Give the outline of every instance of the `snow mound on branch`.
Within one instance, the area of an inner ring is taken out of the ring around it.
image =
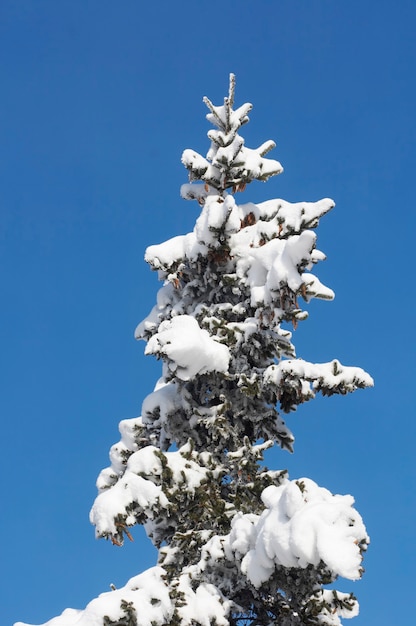
[[[146,249],[145,260],[155,269],[167,269],[174,263],[185,259],[196,260],[198,256],[206,254],[209,246],[216,247],[218,239],[218,233],[221,229],[225,235],[235,233],[239,230],[241,222],[241,213],[232,195],[222,198],[215,194],[206,197],[201,213],[196,222],[193,232],[187,234],[174,237],[160,244],[150,246]]]
[[[194,231],[185,235],[180,235],[172,238],[160,244],[156,244],[148,247],[145,254],[145,261],[151,265],[154,269],[158,269],[170,266],[175,261],[182,260],[186,258],[195,258],[205,251],[204,247],[198,244]]]
[[[331,300],[334,296],[333,291],[319,283],[318,279],[311,274],[300,271],[301,264],[310,265],[317,236],[311,231],[304,231],[299,235],[294,235],[287,239],[273,239],[256,248],[250,246],[253,235],[247,228],[247,232],[242,231],[233,237],[233,254],[237,257],[236,272],[239,279],[250,286],[251,294],[251,304],[254,306],[261,303],[270,303],[273,299],[273,294],[286,285],[296,294],[303,284],[312,285],[320,288],[314,290],[314,296]]]
[[[180,489],[185,488],[190,497],[202,483],[207,481],[209,469],[200,465],[189,457],[190,451],[189,445],[185,445],[177,451],[162,453],[156,446],[149,445],[131,454],[126,464],[125,471],[115,484],[99,493],[91,510],[90,521],[96,528],[96,536],[114,536],[119,532],[120,518],[125,519],[125,525],[130,526],[136,523],[135,515],[144,512],[150,521],[163,509],[169,509],[171,504],[164,491],[169,492],[167,481],[164,477],[164,470],[168,468],[171,483]],[[147,526],[151,531],[151,522]],[[134,508],[135,514],[131,512]]]
[[[213,585],[202,583],[196,586],[192,585],[189,576],[181,576],[176,581],[175,589],[169,588],[164,579],[166,572],[162,567],[153,567],[141,574],[130,579],[124,587],[101,595],[88,604],[85,610],[66,609],[62,614],[45,623],[43,626],[103,626],[103,617],[107,616],[113,623],[126,623],[126,611],[123,606],[137,617],[140,626],[151,626],[162,625],[170,623],[176,608],[179,615],[180,623],[186,626],[197,623],[201,626],[210,626],[213,622],[219,626],[227,626],[229,622],[227,616],[230,610],[231,603],[223,598],[221,594]],[[171,597],[171,591],[182,593],[184,601],[183,606],[176,607]],[[20,622],[14,626],[26,626]]]
[[[153,567],[141,574],[130,579],[123,588],[104,593],[90,602],[84,610],[66,609],[62,614],[47,622],[42,626],[103,626],[103,617],[106,616],[115,621],[121,618],[121,602],[131,603],[140,610],[140,626],[149,626],[166,623],[172,614],[172,604],[167,587],[162,578],[165,571],[160,567]],[[25,626],[22,622],[14,626]]]
[[[200,565],[203,570],[207,564],[213,565],[223,557],[232,562],[235,558],[241,562],[241,569],[256,589],[269,580],[278,566],[289,568],[305,568],[309,565],[318,566],[322,560],[334,575],[354,580],[361,578],[362,553],[369,541],[361,516],[353,507],[354,500],[352,496],[333,495],[327,489],[319,487],[313,480],[304,478],[296,481],[289,481],[279,486],[269,486],[262,492],[262,500],[266,507],[265,511],[260,515],[238,513],[232,521],[231,532],[226,537],[214,536],[203,549]]]
[[[252,306],[277,302],[281,304],[281,290],[288,288],[294,294],[301,293],[304,299],[318,298],[330,300],[334,298],[334,292],[323,284],[310,271],[317,262],[325,259],[325,255],[316,248],[316,235],[309,229],[318,226],[319,218],[335,206],[332,200],[324,199],[314,203],[289,203],[279,199],[258,204],[251,203],[237,205],[232,194],[222,197],[207,191],[199,185],[189,185],[182,191],[186,196],[203,198],[203,207],[192,232],[149,247],[144,258],[155,269],[160,271],[160,277],[168,280],[159,292],[157,308],[136,329],[136,338],[144,338],[147,332],[153,332],[163,311],[178,300],[181,285],[180,274],[187,262],[193,263],[204,257],[223,253],[223,260],[228,263],[227,273],[248,289]],[[218,247],[219,240],[228,242],[225,248]]]
[[[230,359],[229,348],[213,339],[206,330],[200,328],[195,318],[187,315],[181,315],[165,321],[160,324],[158,331],[147,343],[145,354],[163,355],[169,359],[169,369],[179,378],[184,381],[189,380],[197,375],[215,371],[223,373],[227,372]]]
[[[225,599],[217,587],[208,583],[201,583],[195,589],[195,583],[190,576],[185,573],[180,579],[178,590],[184,594],[184,604],[178,610],[181,620],[179,622],[185,626],[193,626],[197,624],[201,626],[210,626],[215,623],[218,626],[229,626],[229,621],[227,616],[233,603]]]
[[[264,382],[267,384],[272,384],[278,388],[282,389],[284,385],[296,381],[305,386],[304,393],[312,393],[312,398],[314,394],[310,389],[311,382],[313,391],[320,391],[325,394],[354,392],[357,388],[372,387],[374,384],[372,377],[361,368],[350,366],[344,366],[336,359],[327,363],[316,364],[305,361],[302,359],[288,359],[272,365],[267,368],[264,373]]]
[[[90,514],[90,521],[96,528],[96,537],[115,535],[119,532],[116,520],[121,516],[127,520],[127,524],[134,523],[134,518],[129,519],[129,511],[134,503],[151,518],[156,510],[169,507],[169,502],[162,490],[161,486],[138,474],[137,470],[142,468],[143,462],[140,466],[139,458],[145,456],[149,462],[149,449],[145,448],[131,455],[128,461],[126,469],[122,477],[111,487],[99,493]],[[156,466],[158,460],[153,453],[151,458]],[[156,449],[149,446],[151,453]]]
[[[333,200],[329,198],[325,198],[315,202],[301,202],[293,203],[280,199],[273,199],[257,204],[257,210],[259,214],[264,220],[278,223],[281,230],[280,235],[285,236],[302,232],[306,228],[315,228],[319,223],[319,219],[333,208],[335,204]]]
[[[234,197],[229,195],[223,199],[217,196],[211,196],[207,197],[205,204],[201,213],[196,222],[194,232],[198,242],[205,244],[217,245],[218,237],[218,233],[220,230],[225,234],[229,234],[236,233],[240,227],[241,220],[239,208],[235,202]]]
[[[194,262],[199,255],[205,255],[209,246],[216,246],[218,242],[218,231],[231,236],[230,242],[231,246],[230,254],[232,258],[237,251],[246,253],[252,251],[253,246],[257,248],[262,240],[269,241],[276,238],[286,240],[289,236],[302,235],[302,245],[292,243],[294,262],[299,262],[299,251],[303,257],[312,254],[314,262],[325,259],[325,255],[313,249],[317,237],[305,229],[314,228],[318,225],[320,217],[333,208],[334,204],[330,198],[311,203],[290,203],[279,198],[258,204],[250,203],[237,205],[233,195],[222,197],[207,191],[203,185],[183,185],[182,196],[202,198],[204,203],[199,217],[192,232],[174,237],[162,243],[150,246],[146,249],[145,260],[155,269],[168,270],[173,264],[186,259]],[[245,228],[240,227],[249,214],[253,219],[250,226]],[[278,254],[284,248],[278,248]],[[298,241],[298,236],[293,241]]]
[[[305,568],[310,564],[317,566],[322,561],[337,575],[353,580],[360,579],[362,558],[359,544],[369,541],[360,515],[353,508],[354,499],[350,496],[333,495],[326,489],[320,487],[313,481],[305,478],[299,481],[292,481],[283,486],[277,487],[271,486],[265,489],[262,495],[262,499],[267,508],[260,517],[256,527],[256,542],[242,560],[242,570],[257,588],[269,578],[276,565]]]

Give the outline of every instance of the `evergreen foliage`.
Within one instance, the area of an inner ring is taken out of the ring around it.
[[[92,601],[84,611],[68,611],[47,623],[51,626],[273,625],[341,625],[340,618],[356,616],[359,607],[353,595],[326,588],[340,576],[354,580],[362,575],[361,559],[369,540],[351,496],[333,495],[307,478],[290,481],[285,470],[268,470],[262,462],[264,450],[276,444],[292,452],[294,438],[283,417],[320,392],[324,395],[342,394],[372,385],[371,377],[359,368],[342,366],[338,360],[316,365],[297,358],[290,329],[308,317],[301,304],[314,298],[331,299],[334,293],[310,273],[316,263],[326,257],[317,248],[313,229],[334,204],[330,199],[292,204],[282,200],[237,205],[234,194],[254,180],[264,181],[282,171],[280,163],[265,156],[275,145],[270,140],[255,150],[247,148],[238,132],[247,121],[251,103],[234,109],[235,78],[231,74],[229,94],[220,107],[203,98],[209,110],[207,118],[216,127],[207,134],[212,144],[205,158],[193,150],[185,150],[182,159],[191,181],[180,189],[183,198],[197,201],[202,208],[193,232],[147,249],[145,258],[163,282],[154,308],[136,330],[136,337],[147,341],[146,352],[163,361],[163,373],[153,392],[143,402],[142,417],[120,422],[121,440],[110,449],[111,466],[101,472],[97,482],[99,493],[90,515],[98,535],[120,546],[134,524],[142,524],[159,552],[157,566],[130,580],[123,589],[111,591]]]

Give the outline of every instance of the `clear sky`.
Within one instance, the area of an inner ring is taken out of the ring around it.
[[[413,266],[415,219],[415,0],[348,0],[167,1],[146,3],[135,0],[1,0],[0,7],[0,143],[1,391],[0,624],[7,626],[18,620],[40,624],[68,607],[83,608],[89,600],[154,563],[155,554],[142,531],[135,532],[135,543],[119,548],[95,539],[87,516],[95,495],[95,478],[108,461],[108,448],[118,440],[118,420],[140,414],[142,400],[152,389],[161,369],[133,339],[133,330],[154,304],[158,281],[143,261],[144,247],[192,229],[198,204],[179,199],[179,187],[188,177],[179,159],[184,148],[207,151],[204,94],[219,104],[227,91],[229,71],[237,75],[236,103],[254,102],[250,123],[242,132],[249,148],[274,138],[278,147],[270,156],[281,161],[286,171],[266,184],[252,183],[240,201],[261,201],[278,196],[294,202],[333,197],[337,205],[318,228],[318,246],[329,257],[316,274],[337,293],[334,303],[313,302],[309,318],[295,333],[298,355],[315,362],[337,358],[345,364],[363,366],[376,380],[375,388],[346,397],[315,400],[287,418],[297,440],[294,456],[277,450],[267,460],[272,469],[288,467],[292,477],[308,476],[336,493],[353,493],[372,539],[361,583],[341,582],[338,588],[357,593],[362,609],[355,626],[385,626],[408,623],[414,591],[415,541],[414,381],[415,339]]]

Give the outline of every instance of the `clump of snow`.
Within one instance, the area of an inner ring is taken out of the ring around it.
[[[123,614],[121,607],[121,602],[132,603],[140,620],[140,626],[151,626],[168,623],[174,611],[174,606],[169,595],[169,589],[163,579],[166,572],[160,567],[153,567],[141,574],[130,579],[126,585],[122,588],[102,594],[88,604],[85,610],[79,610],[67,609],[59,616],[47,622],[42,626],[103,626],[103,616],[107,616],[112,621],[120,620]],[[14,626],[25,626],[22,622]]]
[[[227,372],[230,358],[229,348],[213,339],[206,330],[200,328],[195,318],[187,315],[181,315],[161,323],[157,333],[150,338],[146,347],[145,354],[163,355],[169,359],[169,369],[181,380],[186,381],[200,374],[215,371],[223,373]]]
[[[129,455],[124,472],[113,485],[108,486],[97,497],[90,513],[90,521],[96,528],[96,536],[114,536],[120,533],[120,518],[126,520],[126,526],[136,524],[136,516],[141,516],[143,512],[149,520],[155,519],[162,509],[170,510],[171,504],[169,498],[169,488],[185,489],[188,496],[192,497],[195,491],[202,483],[207,481],[210,470],[191,458],[192,454],[189,445],[182,446],[178,451],[162,453],[156,446],[149,445]],[[169,484],[164,477],[166,469],[169,473]],[[218,466],[218,473],[223,470]],[[149,523],[150,532],[152,527]]]
[[[286,285],[294,293],[298,292],[303,285],[311,284],[318,279],[311,274],[304,274],[301,268],[311,264],[311,255],[314,248],[316,237],[312,231],[304,231],[299,235],[294,235],[288,239],[274,238],[258,247],[252,247],[252,240],[253,234],[248,228],[246,233],[242,231],[233,237],[232,255],[237,258],[236,267],[236,274],[242,283],[246,283],[251,288],[251,304],[255,306],[260,303],[267,304],[273,302],[276,293]],[[333,292],[321,286],[321,293],[317,292],[315,297],[333,298]]]
[[[151,518],[162,508],[168,508],[169,502],[160,485],[156,485],[153,481],[136,474],[133,467],[129,466],[131,457],[130,457],[127,467],[122,477],[112,486],[99,493],[91,510],[90,521],[96,528],[96,536],[116,536],[119,532],[116,520],[121,517],[125,519],[129,517],[129,512],[134,506]],[[134,454],[144,453],[146,448]]]
[[[334,575],[354,580],[361,577],[362,552],[369,540],[361,517],[353,507],[354,500],[351,496],[333,495],[326,489],[320,487],[310,479],[304,478],[297,481],[287,481],[279,486],[269,486],[263,491],[262,500],[266,508],[261,515],[237,513],[232,521],[230,534],[223,536],[214,536],[202,550],[201,568],[205,568],[208,563],[212,565],[221,558],[241,560],[241,570],[255,587],[259,587],[271,577],[278,566],[290,568],[305,568],[309,565],[317,566],[322,560]]]
[[[148,316],[136,327],[134,335],[136,339],[144,339],[147,337],[147,333],[151,333],[155,331],[159,325],[161,320],[160,317],[162,312],[171,306],[175,296],[174,291],[175,291],[174,286],[172,283],[166,281],[162,287],[159,290],[157,294],[157,300],[156,304],[152,309]],[[153,267],[156,269],[162,266],[159,258],[157,255],[152,259]]]
[[[182,259],[185,257],[186,241],[186,236],[182,235],[174,237],[163,243],[150,246],[146,249],[145,258],[146,262],[151,263],[154,268],[156,269],[162,266],[170,264],[173,259]],[[169,243],[169,245],[165,244]]]
[[[78,620],[80,620],[82,612],[83,611],[74,609],[68,608],[63,611],[61,615],[54,618],[50,620],[43,625],[39,626],[74,626],[82,623]],[[100,623],[98,618],[94,621],[90,621],[88,626],[102,626],[102,618]],[[21,622],[16,622],[13,626],[31,626]]]
[[[268,568],[278,564],[287,567],[306,567],[310,564],[318,565],[321,560],[337,575],[353,580],[360,578],[362,557],[359,545],[369,541],[361,517],[352,507],[354,500],[351,496],[332,495],[328,490],[320,487],[314,481],[305,478],[279,487],[270,486],[263,491],[262,499],[267,508],[258,521],[256,543],[243,560],[242,566],[249,578],[253,577],[257,584],[263,577],[261,569],[256,567],[259,562]]]
[[[200,215],[197,220],[194,231],[197,241],[204,244],[213,246],[218,245],[218,234],[221,230],[225,236],[237,232],[240,228],[240,213],[233,196],[228,195],[224,198],[217,196],[208,196]]]
[[[145,260],[155,269],[168,269],[174,264],[186,259],[195,261],[199,255],[207,253],[209,246],[214,247],[218,244],[218,233],[221,229],[223,233],[228,235],[239,231],[241,220],[241,213],[232,195],[226,195],[224,199],[216,194],[209,195],[205,192],[205,201],[200,215],[197,220],[193,231],[187,234],[174,237],[160,244],[150,246],[146,249]]]
[[[104,615],[115,623],[123,623],[126,618],[126,614],[122,607],[128,605],[135,614],[140,626],[162,626],[170,623],[176,610],[180,623],[186,626],[197,624],[201,626],[210,626],[214,623],[220,626],[227,626],[229,622],[227,617],[231,609],[232,603],[223,597],[221,593],[214,585],[202,582],[198,584],[191,580],[188,574],[184,574],[170,584],[166,580],[166,571],[161,567],[153,567],[129,580],[124,587],[102,594],[87,605],[84,610],[67,609],[60,615],[47,622],[42,626],[102,626]],[[173,597],[179,593],[183,595],[184,602],[177,605]],[[14,626],[27,626],[20,622]]]
[[[264,373],[264,382],[267,384],[272,384],[278,388],[282,386],[287,380],[301,381],[302,384],[312,383],[312,389],[316,391],[321,391],[325,394],[336,393],[344,393],[351,392],[359,388],[369,387],[373,386],[374,382],[370,375],[360,368],[351,366],[343,366],[337,359],[327,363],[316,364],[310,363],[301,359],[288,359],[268,367]]]
[[[156,385],[154,391],[147,396],[144,400],[142,406],[143,423],[145,424],[149,423],[149,416],[157,412],[162,420],[169,414],[178,409],[182,406],[183,400],[181,397],[180,392],[176,383],[172,382],[167,383],[161,378]]]
[[[273,199],[257,204],[259,214],[263,220],[278,223],[280,227],[280,237],[286,237],[292,234],[298,234],[305,229],[314,228],[318,225],[320,218],[332,209],[335,205],[334,201],[329,198],[325,198],[316,202],[303,202],[293,203],[280,199]]]
[[[184,594],[185,603],[178,610],[180,617],[180,623],[186,626],[192,626],[196,624],[200,626],[210,626],[213,624],[220,626],[229,626],[229,621],[227,616],[232,606],[231,602],[223,597],[221,593],[214,585],[202,582],[195,589],[195,583],[190,576],[185,573],[179,580],[178,590]]]

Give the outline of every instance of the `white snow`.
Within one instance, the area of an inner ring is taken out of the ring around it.
[[[116,484],[105,485],[106,488],[99,493],[91,510],[90,521],[96,528],[97,537],[116,535],[119,530],[115,519],[124,518],[127,526],[135,524],[136,520],[135,516],[144,512],[149,520],[154,519],[163,508],[169,511],[170,506],[169,495],[172,489],[183,489],[191,497],[197,488],[208,479],[208,474],[215,475],[222,472],[220,465],[215,472],[200,464],[204,462],[204,455],[199,455],[199,463],[193,460],[190,447],[187,443],[177,451],[162,453],[157,447],[150,445],[144,447],[130,455],[127,461],[124,472],[117,480]],[[101,473],[99,481],[104,481],[113,468],[108,468]],[[171,484],[168,484],[164,478],[165,466],[169,471]],[[149,523],[147,529],[151,535],[153,524]],[[136,515],[131,515],[133,509]]]
[[[256,149],[247,148],[237,131],[248,119],[250,102],[232,111],[234,76],[230,77],[230,96],[221,107],[204,100],[211,112],[206,116],[217,128],[207,133],[211,143],[206,159],[191,148],[183,152],[182,161],[189,172],[190,184],[181,186],[182,197],[197,200],[203,208],[192,232],[147,248],[145,259],[165,282],[159,291],[156,306],[136,330],[136,337],[148,339],[145,353],[155,355],[164,361],[163,377],[143,403],[143,416],[120,422],[121,440],[110,449],[111,466],[102,471],[97,481],[99,493],[89,516],[98,536],[120,538],[127,527],[142,522],[156,545],[167,543],[158,553],[166,568],[175,563],[180,547],[171,548],[165,536],[158,540],[157,533],[165,522],[173,531],[177,513],[188,515],[187,501],[197,503],[194,492],[211,481],[230,476],[209,449],[194,451],[192,439],[175,452],[162,452],[172,444],[180,445],[175,422],[199,420],[208,428],[220,415],[223,420],[235,407],[230,400],[230,411],[222,415],[219,407],[190,407],[190,391],[181,383],[210,372],[225,373],[238,371],[229,378],[236,386],[250,385],[275,397],[292,385],[302,401],[313,397],[315,391],[343,393],[374,384],[370,376],[360,368],[343,366],[336,360],[318,365],[298,359],[286,359],[265,368],[248,368],[241,356],[251,343],[261,345],[255,335],[265,329],[272,331],[276,358],[295,354],[288,331],[280,329],[280,321],[307,315],[298,308],[297,297],[331,299],[335,294],[309,271],[326,256],[316,248],[316,235],[311,230],[335,204],[328,198],[312,203],[290,203],[280,199],[237,205],[234,196],[223,192],[225,188],[240,192],[251,179],[264,180],[284,170],[278,161],[263,157],[276,145],[269,140]],[[170,581],[163,567],[155,567],[131,579],[123,588],[100,595],[82,611],[68,609],[44,626],[102,626],[104,615],[118,624],[123,616],[122,603],[129,603],[137,613],[139,626],[157,626],[177,621],[186,626],[227,626],[233,605],[219,590],[226,588],[227,568],[259,590],[280,567],[302,569],[324,563],[333,575],[355,580],[361,577],[362,553],[370,539],[350,495],[334,495],[307,478],[290,481],[278,472],[267,472],[269,479],[280,477],[262,492],[263,511],[258,514],[236,511],[238,499],[227,501],[220,513],[232,517],[230,533],[216,536],[217,520],[213,519],[212,528],[198,528],[192,540],[203,542],[200,556]],[[339,617],[354,617],[359,607],[348,595],[315,587],[314,598],[323,603],[317,620],[330,626],[340,626]],[[203,292],[217,281],[230,285],[232,296],[241,296],[239,303],[221,302]],[[248,443],[227,455],[244,466]],[[223,267],[217,272],[198,273],[216,258]],[[222,584],[216,586],[204,580],[204,570],[216,573]],[[267,440],[258,450],[273,443]],[[285,344],[280,353],[279,340]],[[235,341],[226,338],[232,332]],[[193,296],[200,289],[199,300]]]
[[[152,518],[160,508],[168,508],[169,502],[159,485],[155,485],[153,481],[138,475],[128,465],[124,474],[114,485],[98,494],[90,514],[90,521],[96,528],[96,537],[115,535],[119,532],[115,520],[120,516],[127,518],[132,505],[136,505],[142,511]]]
[[[225,373],[228,369],[230,354],[228,347],[214,340],[206,330],[200,328],[195,318],[187,315],[181,315],[161,323],[157,333],[150,338],[146,347],[145,354],[161,354],[169,359],[169,368],[180,379],[186,381],[199,374],[215,371]]]
[[[259,587],[269,579],[277,566],[300,568],[306,568],[309,564],[318,565],[322,560],[335,575],[354,580],[361,577],[361,557],[360,544],[364,550],[369,540],[361,517],[353,507],[353,496],[332,495],[328,490],[320,487],[310,479],[305,478],[295,481],[287,481],[279,486],[269,486],[263,491],[262,498],[266,508],[260,516],[252,514],[236,514],[232,521],[232,527],[229,535],[213,537],[202,550],[201,569],[221,558],[241,560],[241,570],[255,587]]]
[[[239,211],[233,196],[229,195],[223,200],[216,196],[208,196],[203,209],[195,224],[194,232],[197,241],[206,245],[216,246],[218,239],[218,232],[222,227],[225,234],[230,234],[239,231],[241,218]]]
[[[142,406],[143,423],[144,421],[145,425],[148,421],[147,415],[152,415],[156,409],[162,419],[168,414],[181,407],[183,402],[176,384],[172,382],[166,383],[161,377],[155,387],[155,390],[144,399]]]
[[[287,285],[294,294],[301,290],[306,299],[316,298],[331,299],[335,296],[333,291],[322,284],[317,277],[308,272],[317,261],[325,259],[325,255],[315,248],[316,236],[311,230],[305,230],[305,225],[316,226],[320,217],[334,206],[333,200],[326,199],[313,203],[291,203],[278,199],[258,204],[250,203],[238,206],[233,195],[226,195],[222,198],[215,194],[209,194],[204,190],[192,192],[192,186],[199,189],[200,185],[186,185],[183,191],[185,197],[203,197],[204,205],[191,234],[175,237],[161,244],[147,248],[145,257],[152,267],[168,273],[171,267],[187,260],[194,261],[201,255],[205,255],[217,245],[219,229],[229,237],[229,257],[235,267],[236,277],[250,288],[252,306],[272,303],[281,288]],[[165,285],[158,294],[158,305],[136,331],[136,337],[141,338],[146,329],[151,330],[158,322],[157,314],[174,300],[175,292],[172,285]],[[241,225],[249,213],[252,217],[251,224],[241,229]]]
[[[246,282],[250,286],[252,295],[251,302],[253,306],[262,303],[269,304],[273,299],[273,292],[276,292],[286,284],[295,294],[305,281],[303,276],[297,268],[303,259],[308,259],[316,236],[310,231],[305,231],[300,235],[294,236],[288,240],[273,239],[262,246],[248,251],[246,245],[240,245],[236,242],[233,252],[238,259],[236,273],[242,282]]]
[[[335,205],[334,201],[329,198],[325,198],[316,202],[305,202],[291,203],[282,199],[274,199],[268,200],[257,205],[259,212],[263,219],[268,220],[276,220],[282,227],[281,236],[287,236],[287,234],[298,233],[305,228],[313,228],[317,226],[320,218],[332,209]]]
[[[227,119],[231,128],[235,131],[244,123],[248,122],[248,118],[247,116],[253,106],[251,103],[246,103],[234,110],[227,109],[226,105],[217,106],[213,106],[209,99],[205,97],[204,101],[213,113],[207,113],[206,117],[209,122],[221,129],[225,127],[227,123]]]
[[[286,480],[281,486],[268,486],[261,496],[266,510],[260,515],[236,513],[232,521],[231,532],[225,536],[213,536],[203,548],[199,566],[193,566],[184,571],[177,581],[177,589],[184,594],[185,604],[178,609],[181,623],[188,626],[194,623],[209,626],[215,619],[217,624],[226,626],[231,604],[213,584],[196,582],[208,564],[214,567],[224,559],[241,562],[241,571],[257,589],[269,579],[277,566],[305,568],[310,564],[318,565],[322,560],[334,574],[355,580],[361,577],[361,551],[369,541],[362,519],[353,507],[354,499],[350,496],[334,495],[307,478],[294,481]],[[59,616],[47,622],[44,626],[102,626],[103,614],[114,620],[120,619],[121,601],[131,602],[138,614],[141,626],[151,626],[168,623],[172,616],[175,607],[169,595],[169,589],[163,577],[166,571],[160,567],[154,567],[131,579],[123,588],[100,595],[82,611],[67,609]],[[137,454],[131,464],[135,471],[153,472],[157,475],[161,470],[152,447]],[[339,617],[354,617],[358,612],[358,604],[354,603],[350,610],[338,608],[335,613],[328,614],[328,623],[337,626],[341,624]],[[316,593],[329,604],[335,595],[340,600],[346,600],[349,595],[322,589]],[[171,465],[179,471],[183,461],[177,455]],[[22,622],[14,626],[25,626]]]
[[[104,614],[114,621],[120,620],[122,614],[120,606],[122,602],[131,603],[136,612],[140,626],[151,626],[169,624],[175,611],[175,602],[170,598],[168,585],[164,579],[166,572],[162,567],[153,567],[129,580],[124,587],[102,594],[87,605],[84,610],[66,609],[61,615],[46,622],[43,626],[102,626]],[[186,572],[176,582],[176,590],[184,595],[184,605],[177,607],[181,625],[190,626],[196,623],[202,626],[210,626],[214,622],[220,626],[228,626],[227,616],[231,608],[231,602],[222,596],[216,587],[207,583],[196,584]],[[13,626],[27,626],[20,622]]]
[[[184,626],[193,626],[197,624],[201,626],[210,626],[214,623],[220,626],[228,626],[229,624],[227,617],[232,604],[229,600],[223,598],[218,589],[213,585],[201,582],[194,591],[195,584],[191,577],[185,573],[180,579],[178,589],[185,595],[185,601],[183,606],[179,610],[181,622]]]
[[[137,611],[141,626],[151,626],[158,624],[168,623],[173,613],[174,608],[171,601],[168,588],[162,577],[166,572],[160,567],[153,567],[141,574],[130,579],[126,585],[122,588],[102,594],[88,604],[85,610],[66,609],[61,615],[47,622],[42,626],[103,626],[103,616],[107,615],[113,621],[120,619],[120,606],[122,601],[132,602]],[[26,626],[19,622],[14,626]]]
[[[358,367],[344,366],[337,359],[327,363],[314,364],[300,359],[288,359],[268,367],[264,373],[264,381],[267,385],[271,383],[278,387],[281,385],[283,380],[290,378],[297,380],[312,382],[312,388],[315,390],[332,390],[337,387],[341,387],[346,391],[350,392],[360,387],[369,387],[373,386],[374,382],[370,375],[362,369]]]

